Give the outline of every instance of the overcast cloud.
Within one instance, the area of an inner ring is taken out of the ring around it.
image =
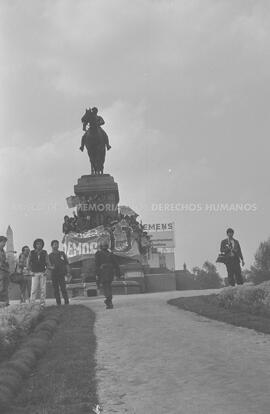
[[[61,238],[62,217],[67,213],[65,198],[73,193],[73,186],[81,175],[89,172],[88,156],[78,150],[82,133],[80,120],[85,107],[98,106],[113,148],[107,155],[105,169],[118,181],[121,203],[137,209],[144,222],[165,222],[174,220],[176,224],[177,266],[181,267],[184,261],[191,267],[216,258],[220,240],[228,226],[234,227],[242,245],[247,264],[251,263],[259,242],[269,237],[269,197],[270,17],[269,2],[261,0],[113,0],[1,1],[1,34],[0,75],[1,123],[0,156],[2,207],[0,230],[4,234],[9,223],[13,228],[16,248],[20,249],[23,244],[32,244],[34,237],[44,237],[47,243],[53,238]],[[153,211],[157,204],[180,204],[241,203],[256,204],[256,211],[245,212],[173,211]]]

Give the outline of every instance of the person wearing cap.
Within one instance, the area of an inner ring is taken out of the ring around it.
[[[228,228],[226,234],[227,232],[227,239],[222,240],[220,248],[221,253],[225,254],[226,260],[226,265],[228,276],[228,282],[230,286],[235,286],[235,284],[239,285],[243,284],[243,279],[240,262],[240,260],[243,267],[244,265],[244,261],[239,241],[234,238],[234,231],[232,228]]]
[[[105,297],[105,304],[107,309],[113,309],[112,296],[112,282],[116,273],[117,277],[120,273],[119,266],[117,260],[115,256],[109,249],[109,245],[107,241],[102,241],[100,245],[100,249],[95,254],[95,265],[96,269],[97,283],[98,287],[102,284],[103,288],[103,292]]]
[[[10,305],[9,304],[8,288],[9,282],[9,265],[6,258],[6,254],[4,249],[7,241],[7,238],[4,236],[0,236],[0,302],[6,306]]]
[[[45,307],[46,293],[46,281],[47,271],[51,269],[51,265],[49,259],[47,251],[43,249],[44,245],[44,241],[41,239],[36,239],[33,244],[34,250],[30,251],[27,267],[29,271],[30,271],[32,275],[31,298],[31,302],[33,303],[36,301],[38,290],[40,291],[40,303],[41,307]]]
[[[54,239],[51,243],[52,251],[49,255],[49,259],[52,266],[52,283],[54,291],[56,302],[59,307],[61,305],[60,288],[64,301],[65,305],[69,305],[69,301],[68,294],[66,288],[65,276],[70,277],[70,269],[67,257],[64,251],[59,251],[59,241]]]

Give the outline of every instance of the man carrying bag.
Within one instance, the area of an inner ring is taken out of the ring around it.
[[[240,260],[244,267],[244,261],[239,241],[233,238],[234,230],[228,227],[227,232],[227,239],[222,240],[220,248],[221,253],[218,258],[216,262],[221,262],[225,264],[227,269],[229,286],[235,286],[235,284],[242,285],[243,283],[243,278],[240,264]]]

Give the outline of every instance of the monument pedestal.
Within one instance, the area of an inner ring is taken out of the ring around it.
[[[117,219],[118,215],[118,210],[119,196],[118,185],[112,176],[108,174],[102,175],[84,175],[78,179],[78,183],[74,187],[74,192],[79,200],[79,204],[77,206],[77,210],[78,216],[88,217],[90,221],[90,228],[94,228],[100,225],[105,225],[112,221]]]
[[[118,185],[112,176],[108,174],[102,175],[84,175],[78,179],[77,183],[74,187],[74,191],[76,200],[76,207],[78,219],[78,228],[81,232],[90,230],[102,225],[106,226],[118,219],[118,210],[119,196]],[[78,279],[77,275],[79,270],[81,280],[85,282],[95,281],[95,273],[94,256],[78,262],[71,264],[71,271],[73,275],[73,280]]]

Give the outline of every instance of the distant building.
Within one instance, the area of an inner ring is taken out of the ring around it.
[[[148,265],[152,268],[165,268],[174,272],[175,268],[175,239],[174,234],[175,224],[172,222],[168,223],[164,223],[144,224],[144,229],[151,237],[152,248],[151,248],[148,260]]]
[[[8,226],[6,233],[7,241],[6,248],[6,252],[7,260],[9,264],[9,267],[10,271],[14,271],[15,269],[16,264],[16,260],[14,248],[13,232],[10,226]]]

